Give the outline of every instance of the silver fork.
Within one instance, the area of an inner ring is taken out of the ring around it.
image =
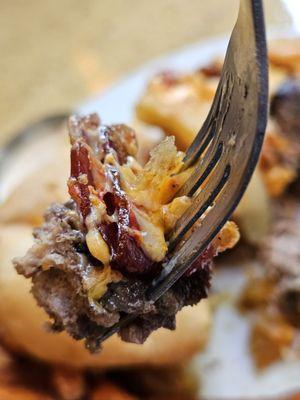
[[[209,115],[200,131],[186,153],[184,161],[184,169],[194,165],[194,172],[177,194],[179,196],[186,195],[193,198],[193,204],[179,220],[168,238],[169,243],[168,256],[161,273],[151,284],[146,293],[146,298],[154,303],[183,275],[216,235],[229,218],[238,204],[249,182],[258,160],[263,141],[267,121],[268,99],[268,78],[267,55],[262,0],[241,0],[238,18],[229,42],[220,80]],[[127,315],[111,328],[105,329],[98,339],[100,344],[134,319],[137,315]],[[195,229],[191,229],[200,217],[202,222]],[[199,188],[205,181],[205,191]]]

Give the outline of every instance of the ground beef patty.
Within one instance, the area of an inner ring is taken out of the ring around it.
[[[143,295],[148,282],[140,279],[127,277],[118,282],[108,284],[108,291],[97,301],[90,301],[88,297],[88,281],[93,270],[100,270],[104,267],[88,253],[79,216],[74,202],[71,201],[63,205],[59,204],[52,205],[46,212],[44,225],[34,231],[35,243],[28,253],[23,257],[14,261],[17,271],[27,277],[32,277],[32,292],[38,302],[54,320],[53,329],[59,331],[64,329],[76,339],[86,339],[87,346],[92,350],[96,350],[98,346],[97,339],[104,327],[111,326],[119,320],[120,313],[139,314],[135,322],[121,330],[120,334],[123,340],[136,343],[142,343],[152,331],[160,327],[175,329],[175,315],[183,306],[196,304],[206,296],[210,276],[211,260],[203,264],[201,269],[189,277],[184,277],[155,304],[148,303]],[[48,265],[48,269],[41,269],[39,265]]]

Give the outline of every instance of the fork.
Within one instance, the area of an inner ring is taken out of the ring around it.
[[[262,145],[267,121],[268,103],[268,69],[263,7],[261,0],[240,0],[239,14],[228,45],[220,80],[210,111],[202,127],[185,155],[183,169],[194,166],[194,172],[175,196],[185,195],[193,198],[192,205],[177,222],[168,239],[168,253],[160,275],[154,279],[145,294],[147,299],[152,302],[157,301],[188,269],[209,244],[230,217],[245,191],[257,163]],[[101,343],[135,319],[137,315],[127,315],[120,318],[119,322],[113,326],[104,330],[97,339]],[[205,181],[205,189],[201,191],[201,186]],[[201,218],[200,223],[195,226],[193,225]]]

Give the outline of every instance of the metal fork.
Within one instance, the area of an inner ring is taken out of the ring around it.
[[[241,0],[238,18],[229,42],[220,80],[209,115],[200,131],[186,153],[184,161],[184,169],[194,165],[194,173],[176,195],[180,196],[185,195],[193,197],[193,204],[179,220],[168,238],[169,243],[168,256],[161,273],[151,284],[146,293],[146,298],[154,303],[183,275],[216,235],[229,218],[238,204],[249,182],[258,160],[263,141],[267,121],[268,99],[268,78],[267,55],[262,0]],[[100,344],[134,319],[136,315],[127,315],[111,328],[105,329],[98,339]],[[191,229],[200,217],[202,222],[195,229]],[[205,181],[205,189],[201,191],[201,186]]]

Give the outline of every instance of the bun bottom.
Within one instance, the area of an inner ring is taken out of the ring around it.
[[[154,332],[143,345],[122,342],[116,335],[105,342],[100,353],[93,355],[88,352],[81,341],[76,341],[63,332],[59,333],[48,332],[44,323],[49,320],[44,310],[39,307],[30,292],[30,281],[17,274],[11,262],[11,258],[23,255],[32,243],[32,227],[27,225],[16,224],[0,226],[0,340],[8,347],[14,351],[48,362],[78,368],[101,368],[143,365],[165,365],[183,362],[202,349],[205,345],[209,337],[211,321],[210,307],[206,300],[193,307],[185,307],[177,316],[177,327],[175,331],[171,331],[161,328]]]

